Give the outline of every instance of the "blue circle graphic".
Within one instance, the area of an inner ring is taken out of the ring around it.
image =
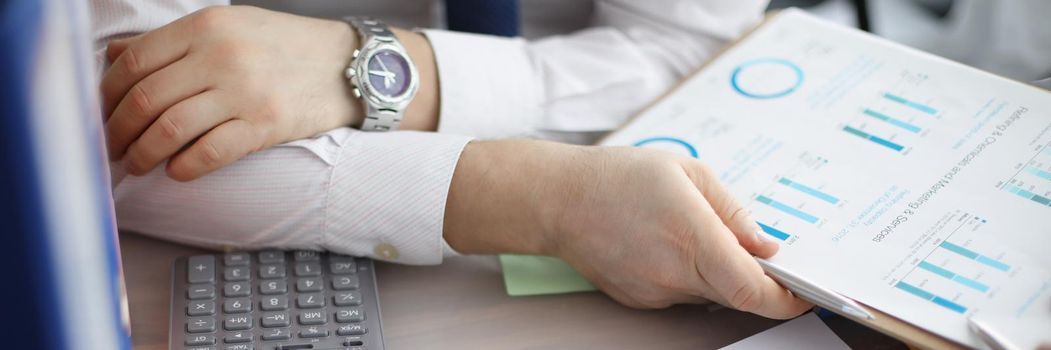
[[[687,142],[683,140],[677,138],[671,137],[665,137],[655,137],[644,139],[639,141],[634,144],[635,147],[640,147],[646,145],[646,144],[663,142],[672,143],[679,145],[686,149],[693,158],[698,158],[699,156],[697,151],[694,146]]]
[[[802,69],[795,64],[787,60],[774,58],[762,58],[746,62],[736,67],[732,72],[730,81],[733,89],[740,94],[750,98],[759,99],[769,99],[781,97],[790,94],[802,84],[804,75]],[[773,65],[788,68],[795,76],[794,82],[789,84],[783,89],[771,92],[758,92],[750,91],[742,86],[739,80],[742,72],[750,68],[763,65],[768,66]]]

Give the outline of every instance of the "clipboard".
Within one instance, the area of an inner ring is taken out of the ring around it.
[[[818,305],[879,332],[906,343],[910,348],[929,349],[967,349],[967,347],[901,320],[895,317],[862,303],[863,307],[875,317],[873,320],[863,320],[844,314],[833,308]],[[751,36],[752,33],[763,27],[782,13],[778,11],[770,13],[757,25],[746,32],[741,36],[718,51],[707,61],[682,79],[667,91],[642,108],[625,122],[625,126],[631,123],[637,118],[655,106],[665,101],[667,97],[681,88],[683,84],[705,71],[711,63],[733,48],[740,42]],[[599,139],[595,144],[601,144],[621,130],[618,129]]]

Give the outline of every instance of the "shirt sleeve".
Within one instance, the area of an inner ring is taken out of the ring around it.
[[[270,248],[325,250],[407,264],[439,264],[444,254],[453,254],[442,238],[445,204],[452,177],[461,151],[470,138],[462,136],[412,132],[368,133],[342,128],[311,139],[280,145],[251,155],[200,179],[184,183],[168,179],[162,166],[143,177],[124,177],[114,190],[118,227],[164,239],[206,247],[247,249]]]
[[[115,177],[114,195],[118,227],[164,239],[206,247],[249,249],[269,247],[287,249],[320,249],[408,264],[438,264],[445,254],[455,254],[442,238],[445,203],[453,174],[461,151],[470,138],[464,136],[409,132],[369,133],[343,128],[309,139],[276,146],[250,155],[233,164],[192,182],[180,183],[167,178],[162,166],[143,177]],[[92,0],[93,33],[99,72],[104,64],[105,44],[111,39],[133,35],[158,27],[206,6],[228,4],[223,0],[181,0],[159,1],[123,0]]]
[[[440,132],[488,138],[517,137],[544,138],[567,142],[590,143],[598,136],[621,125],[631,116],[709,58],[726,43],[742,34],[760,20],[767,2],[763,0],[599,0],[594,3],[592,27],[568,35],[552,36],[533,41],[433,30],[424,30],[434,49],[440,80],[441,93]]]

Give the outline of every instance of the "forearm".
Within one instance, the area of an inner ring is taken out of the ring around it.
[[[553,235],[566,193],[575,187],[567,184],[575,179],[559,175],[570,173],[556,170],[568,170],[572,165],[569,161],[580,147],[539,141],[517,140],[475,141],[465,147],[454,173],[445,209],[444,238],[457,251],[468,254],[516,253],[551,255],[554,251]]]

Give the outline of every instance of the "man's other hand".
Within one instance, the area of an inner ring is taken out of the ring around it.
[[[532,141],[487,141],[470,143],[462,155],[453,179],[446,210],[445,238],[454,249],[467,253],[518,253],[552,255],[564,259],[608,295],[626,305],[639,308],[661,308],[680,303],[699,303],[711,301],[771,318],[791,318],[811,308],[765,274],[752,256],[769,257],[775,254],[779,244],[764,238],[758,226],[706,166],[697,160],[646,149],[572,146]]]
[[[351,125],[362,113],[358,101],[352,97],[342,71],[348,63],[357,38],[346,23],[295,16],[249,7],[232,6],[207,8],[139,36],[113,41],[106,52],[112,64],[103,77],[101,84],[109,154],[112,160],[123,159],[126,170],[132,175],[143,175],[168,159],[167,174],[176,180],[187,181],[204,175],[255,151],[280,143],[312,136],[338,127]]]

